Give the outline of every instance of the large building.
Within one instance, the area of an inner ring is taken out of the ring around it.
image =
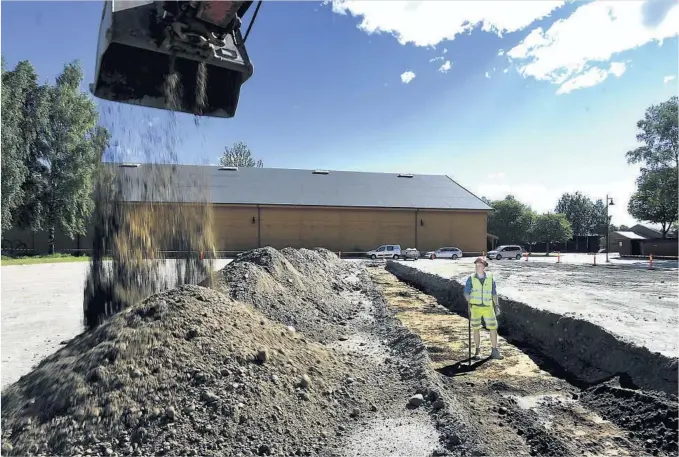
[[[487,214],[492,209],[480,199],[447,176],[267,168],[235,168],[212,166],[177,166],[173,182],[181,201],[166,201],[166,197],[152,197],[157,202],[172,205],[208,201],[213,205],[214,221],[213,230],[218,251],[242,251],[264,246],[283,247],[321,247],[344,252],[363,252],[383,244],[399,244],[403,247],[416,247],[422,251],[444,246],[455,246],[469,253],[480,253],[486,249]],[[155,164],[119,167],[129,184],[125,198],[131,204],[149,201],[142,194],[143,185]],[[28,249],[43,253],[47,246],[44,234],[28,234],[16,231],[7,234],[6,238],[25,243]],[[57,238],[56,250],[88,249],[90,242],[84,236],[74,241],[61,236]]]

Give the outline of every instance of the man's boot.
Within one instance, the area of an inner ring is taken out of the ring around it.
[[[473,360],[479,360],[480,358],[480,349],[477,347],[473,356],[472,357]]]
[[[492,348],[491,354],[490,358],[496,360],[501,360],[504,358],[500,353],[498,349],[499,348]]]

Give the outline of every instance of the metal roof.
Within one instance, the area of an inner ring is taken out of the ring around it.
[[[630,231],[617,231],[613,233],[615,233],[621,236],[631,240],[643,240],[647,238]]]
[[[269,168],[249,168],[227,169],[216,166],[138,164],[111,164],[122,174],[127,182],[124,188],[124,199],[128,201],[185,202],[209,201],[218,204],[245,204],[311,206],[405,208],[438,209],[491,210],[482,200],[445,175],[429,175],[340,171]],[[161,186],[166,190],[150,195],[144,195],[145,190],[161,187],[151,185],[154,180],[169,178],[173,185]],[[169,172],[176,166],[176,173]]]

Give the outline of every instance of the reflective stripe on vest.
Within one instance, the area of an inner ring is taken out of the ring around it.
[[[470,304],[482,306],[493,306],[492,295],[493,279],[491,275],[486,275],[483,285],[476,275],[471,275],[472,285],[472,290],[470,296]]]

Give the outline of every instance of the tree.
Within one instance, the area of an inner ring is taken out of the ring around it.
[[[637,127],[641,130],[637,135],[637,140],[644,145],[626,153],[628,163],[632,164],[641,163],[643,167],[652,170],[664,168],[677,168],[679,164],[679,126],[678,115],[679,99],[676,95],[665,102],[650,106],[646,111],[644,119],[637,122]]]
[[[595,204],[587,197],[580,192],[571,193],[564,193],[559,200],[555,208],[555,213],[560,214],[564,214],[571,226],[576,239],[576,250],[579,250],[579,237],[595,234],[594,228],[595,208]]]
[[[538,216],[535,221],[534,232],[533,237],[538,241],[547,243],[546,252],[547,256],[550,251],[550,243],[566,242],[573,237],[573,231],[565,215],[556,213],[545,213]]]
[[[39,119],[36,138],[28,160],[29,175],[23,188],[28,197],[22,204],[20,222],[23,227],[35,230],[44,229],[49,232],[49,252],[53,253],[55,249],[54,242],[56,228],[60,228],[69,237],[85,233],[87,220],[93,209],[92,191],[94,170],[109,140],[109,134],[106,129],[97,125],[98,115],[95,104],[87,94],[80,92],[79,88],[83,75],[79,61],[65,65],[54,86],[40,86],[41,97],[48,109],[46,115]]]
[[[677,168],[666,167],[661,169],[649,170],[643,170],[637,181],[637,190],[630,199],[628,206],[629,213],[638,220],[654,223],[661,225],[662,238],[666,238],[669,231],[678,216],[678,209],[677,194],[679,190],[677,180]]]
[[[37,75],[31,63],[27,61],[19,62],[13,71],[6,71],[4,57],[2,63],[2,120],[1,149],[2,153],[1,168],[1,203],[2,231],[7,230],[13,226],[15,209],[20,205],[24,197],[23,186],[29,171],[26,163],[36,132],[36,124],[40,115],[37,113],[38,100],[36,99]]]
[[[493,210],[489,215],[488,220],[488,232],[499,237],[502,243],[522,243],[527,241],[528,232],[530,228],[532,219],[532,212],[530,208],[517,200],[512,195],[508,195],[504,200],[498,200],[491,203]]]
[[[612,217],[609,212],[608,218],[607,220],[607,216],[606,207],[602,199],[597,199],[593,205],[592,212],[592,218],[591,225],[592,223],[591,234],[594,235],[605,235],[607,228],[610,229],[610,224]]]
[[[679,168],[679,97],[674,96],[665,102],[649,107],[645,114],[645,118],[637,123],[637,127],[641,130],[637,136],[637,140],[644,145],[626,153],[628,163],[642,163],[641,174],[637,180],[637,192],[632,196],[628,205],[628,212],[638,220],[656,223],[662,225],[662,235],[665,239],[672,224],[677,218],[677,199]]]
[[[242,167],[246,168],[251,167],[263,167],[263,163],[262,160],[256,160],[253,158],[250,150],[246,143],[242,142],[237,142],[231,147],[226,147],[224,152],[220,159],[220,166]]]

